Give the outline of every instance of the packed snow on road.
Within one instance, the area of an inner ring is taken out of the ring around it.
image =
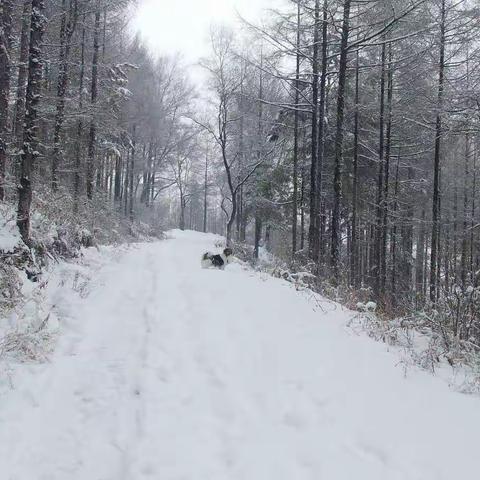
[[[327,300],[314,302],[287,282],[256,273],[236,263],[222,270],[200,268],[201,253],[214,250],[217,236],[175,231],[167,241],[136,245],[115,255],[108,251],[108,261],[96,272],[87,297],[81,298],[60,281],[51,296],[60,331],[55,350],[48,363],[17,365],[0,390],[0,478],[7,480],[235,480],[428,480],[475,479],[480,471],[480,399],[451,391],[444,381],[412,367],[405,375],[397,352],[352,331],[346,326],[353,313]]]

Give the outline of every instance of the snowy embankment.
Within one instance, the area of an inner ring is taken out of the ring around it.
[[[88,297],[66,294],[67,285],[51,293],[62,332],[50,363],[18,367],[11,379],[13,389],[2,388],[0,399],[0,478],[11,480],[93,480],[186,479],[299,480],[306,479],[351,480],[431,480],[476,478],[480,467],[480,399],[452,392],[443,381],[413,368],[406,378],[395,353],[389,353],[384,345],[354,334],[346,326],[353,314],[328,301],[313,304],[285,281],[261,276],[233,264],[224,271],[199,269],[201,251],[211,250],[216,237],[189,232],[174,232],[171,240],[132,247],[99,270],[91,282]]]

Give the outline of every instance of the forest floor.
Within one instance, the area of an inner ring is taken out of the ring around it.
[[[231,264],[225,271],[200,269],[200,253],[213,249],[217,236],[175,231],[167,241],[137,245],[121,251],[100,250],[88,286],[77,279],[76,290],[60,280],[51,286],[52,310],[60,320],[57,345],[48,362],[11,365],[8,387],[0,381],[0,477],[6,480],[134,480],[146,479],[179,480],[365,480],[431,480],[476,478],[480,469],[480,398],[452,392],[444,381],[414,368],[404,371],[395,352],[363,335],[356,335],[347,325],[353,313],[327,300],[314,300],[288,283]]]

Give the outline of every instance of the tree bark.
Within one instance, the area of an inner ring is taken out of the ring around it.
[[[254,259],[258,261],[259,255],[259,251],[261,239],[262,227],[262,222],[261,218],[257,215],[255,218],[255,228],[254,249]]]
[[[65,114],[65,99],[69,78],[69,70],[68,70],[71,46],[71,40],[76,26],[77,16],[77,0],[70,0],[68,12],[66,6],[66,0],[62,0],[62,13],[60,33],[60,47],[59,72],[57,82],[57,96],[55,120],[52,160],[52,191],[58,190],[58,168],[60,161],[60,148],[61,138]]]
[[[425,270],[424,266],[425,262],[425,245],[426,241],[425,228],[425,222],[426,214],[425,209],[423,206],[418,228],[417,241],[416,273],[416,308],[423,304],[424,298],[424,294]]]
[[[11,66],[11,41],[12,19],[12,0],[4,0],[0,5],[0,201],[5,200],[5,181],[7,158],[7,138],[9,134],[8,120],[10,84]]]
[[[469,134],[465,134],[464,171],[464,181],[463,218],[461,253],[460,278],[462,286],[465,287],[467,280],[468,245],[468,206],[468,196],[469,190],[468,186],[469,176],[470,140]]]
[[[82,143],[84,127],[81,115],[77,123],[76,142],[75,159],[74,182],[74,198],[73,207],[75,214],[78,210],[80,195],[81,175],[82,147]],[[85,13],[83,16],[81,41],[80,50],[80,63],[79,82],[78,95],[80,112],[83,107],[83,91],[85,71],[85,45],[86,27],[85,23],[86,19]]]
[[[23,133],[25,114],[25,101],[28,71],[28,59],[29,49],[31,13],[31,0],[25,0],[23,4],[21,33],[20,46],[20,51],[17,82],[14,125],[13,128],[16,141],[16,147],[19,152],[22,150],[23,140]],[[19,171],[20,161],[17,161],[17,172]]]
[[[358,156],[359,134],[359,58],[359,54],[357,50],[356,57],[355,80],[355,102],[354,125],[353,169],[352,190],[352,224],[351,241],[350,264],[350,283],[353,287],[357,288],[359,283],[358,272],[358,259],[359,255],[357,229],[358,193]]]
[[[442,122],[442,116],[444,89],[445,54],[446,32],[446,0],[442,0],[441,7],[440,40],[440,45],[438,71],[438,82],[437,105],[435,140],[434,163],[433,197],[432,210],[432,222],[431,245],[430,268],[430,283],[429,287],[430,299],[431,303],[436,303],[437,297],[437,283],[439,275],[438,268],[438,257],[439,247],[438,243],[439,231],[440,173],[441,169],[440,165],[443,127]]]
[[[203,201],[204,199],[203,206],[203,232],[206,233],[207,231],[207,223],[208,217],[207,219],[208,211],[208,150],[205,155],[205,159],[204,182],[204,196]]]
[[[409,198],[407,201],[407,207],[401,230],[401,261],[399,271],[400,269],[400,282],[396,290],[399,295],[406,299],[410,298],[410,294],[412,285],[413,241],[413,227],[414,223],[415,203],[413,198]],[[410,165],[408,169],[408,182],[411,186],[415,180],[415,171],[414,167]]]
[[[395,175],[394,190],[394,194],[393,217],[394,218],[391,239],[391,263],[392,267],[391,272],[391,289],[392,303],[395,304],[396,302],[396,294],[397,272],[397,245],[398,241],[397,237],[398,233],[398,224],[399,220],[397,215],[398,213],[398,202],[399,178],[400,156],[400,148],[399,148],[396,165]],[[418,250],[417,253],[418,256]]]
[[[26,110],[22,158],[20,174],[20,181],[18,198],[17,223],[22,239],[27,245],[31,245],[30,232],[30,213],[32,198],[32,178],[35,161],[39,155],[38,106],[41,92],[42,74],[42,42],[45,29],[45,19],[43,15],[45,8],[44,0],[32,0],[29,53],[28,80],[26,94]]]
[[[344,5],[342,35],[339,68],[337,103],[337,119],[335,141],[334,175],[333,184],[334,193],[332,217],[331,238],[331,251],[332,277],[336,282],[339,277],[339,272],[341,241],[340,221],[342,194],[342,175],[343,153],[344,127],[346,79],[347,69],[348,42],[350,30],[350,18],[351,0],[345,0]]]
[[[305,202],[305,189],[306,191],[305,184],[305,178],[306,174],[304,164],[301,167],[301,184],[300,207],[300,250],[304,251],[305,245]]]
[[[314,21],[313,53],[312,64],[312,113],[311,120],[312,124],[311,129],[311,157],[310,180],[310,211],[309,240],[309,257],[318,262],[316,245],[318,241],[317,214],[317,201],[316,197],[317,193],[317,179],[318,157],[318,96],[319,50],[319,34],[320,12],[320,0],[315,0]]]
[[[387,253],[388,231],[389,195],[390,171],[390,164],[392,137],[393,95],[393,61],[392,46],[390,42],[389,46],[387,84],[387,119],[386,134],[385,157],[384,186],[382,210],[382,227],[381,234],[382,242],[381,246],[382,250],[381,255],[381,272],[380,287],[382,295],[385,295],[387,279]]]
[[[130,160],[130,164],[129,187],[129,219],[132,224],[134,220],[134,202],[135,198],[134,187],[134,176],[135,166],[136,144],[136,123],[133,127],[132,150]]]
[[[321,246],[323,211],[322,213],[323,185],[323,166],[324,162],[325,132],[326,92],[326,86],[328,63],[328,5],[327,0],[324,0],[322,22],[322,35],[321,66],[319,101],[318,124],[318,145],[316,179],[316,226],[315,251],[314,258],[319,261],[323,253]]]
[[[477,145],[474,146],[473,161],[473,174],[471,196],[471,204],[470,239],[470,262],[469,264],[472,277],[473,278],[476,269],[475,260],[475,242],[474,244],[475,236],[475,226],[476,204],[477,180]]]
[[[91,90],[91,101],[92,109],[94,109],[96,105],[98,97],[98,74],[99,52],[100,21],[101,19],[100,3],[98,0],[95,13],[94,30],[92,67]],[[96,148],[96,137],[97,131],[95,118],[95,114],[92,110],[91,114],[92,116],[90,123],[89,137],[86,179],[86,187],[87,197],[90,201],[93,197],[94,185],[95,152]]]
[[[297,250],[297,233],[298,211],[298,175],[299,127],[299,109],[300,79],[300,43],[301,39],[300,35],[301,23],[301,11],[300,2],[297,5],[297,27],[296,50],[295,92],[295,101],[294,124],[294,139],[293,162],[293,187],[292,210],[292,257],[294,256]]]
[[[384,133],[385,121],[385,94],[386,54],[386,45],[384,41],[381,48],[381,68],[380,91],[379,133],[378,168],[376,204],[375,242],[373,269],[371,273],[374,289],[375,296],[378,301],[383,301],[382,282],[383,275],[382,268],[383,261],[382,256],[382,216],[384,200],[384,174],[385,169],[384,146],[385,137]]]
[[[123,190],[122,195],[124,214],[126,218],[128,215],[128,207],[129,193],[128,195],[129,187],[129,181],[130,161],[131,149],[130,144],[127,149],[127,154],[125,162],[123,177]]]

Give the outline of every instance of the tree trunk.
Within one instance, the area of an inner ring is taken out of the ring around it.
[[[259,251],[261,239],[262,225],[262,221],[260,217],[256,215],[255,220],[255,228],[254,249],[254,259],[258,261],[259,255]]]
[[[133,127],[132,150],[130,160],[130,164],[129,187],[129,219],[132,224],[134,220],[134,202],[135,198],[134,187],[134,176],[135,166],[136,144],[136,126],[135,123]]]
[[[381,236],[382,240],[381,264],[381,275],[380,286],[382,294],[384,297],[387,280],[387,251],[388,229],[389,194],[390,170],[390,164],[392,136],[393,80],[393,63],[392,46],[390,42],[389,46],[387,93],[387,122],[386,135],[385,158],[384,185],[382,212],[382,227]]]
[[[378,173],[377,183],[376,206],[375,243],[373,269],[371,273],[374,289],[376,299],[383,302],[384,293],[382,289],[382,280],[383,276],[382,267],[383,262],[382,255],[382,214],[384,206],[384,181],[385,169],[384,148],[385,104],[385,85],[386,63],[386,45],[384,41],[381,48],[381,69],[380,92],[379,134]]]
[[[316,181],[316,205],[315,214],[316,212],[315,252],[314,257],[318,262],[323,253],[321,246],[323,212],[322,214],[323,196],[323,167],[324,161],[325,133],[326,91],[326,86],[328,63],[328,5],[327,0],[324,0],[323,8],[322,27],[322,39],[320,88],[318,130],[318,149],[317,158]]]
[[[152,161],[152,165],[150,179],[150,205],[153,206],[155,199],[155,192],[156,178],[157,158],[158,150],[158,146],[156,143],[155,146]]]
[[[356,288],[359,284],[358,271],[358,259],[359,253],[357,235],[357,230],[358,188],[358,155],[359,133],[359,54],[357,50],[356,57],[355,80],[355,102],[354,125],[354,144],[353,157],[352,202],[352,224],[351,241],[350,264],[350,275],[351,285]]]
[[[305,169],[302,164],[301,171],[301,185],[300,208],[300,225],[301,229],[300,234],[300,250],[304,251],[305,245]]]
[[[152,150],[152,145],[149,141],[148,152],[145,142],[143,148],[143,160],[142,191],[140,197],[140,202],[148,206],[149,200],[149,184],[150,166],[150,162]]]
[[[300,47],[301,11],[300,2],[297,5],[297,27],[296,50],[296,62],[295,85],[295,101],[294,124],[294,139],[293,162],[293,187],[292,210],[292,258],[295,254],[297,249],[297,233],[298,211],[298,170],[299,132],[299,109],[300,79]]]
[[[130,160],[131,150],[130,145],[127,149],[127,154],[124,167],[123,178],[123,188],[122,197],[124,213],[125,217],[129,216],[128,215],[128,210],[129,190],[130,168]]]
[[[465,137],[464,171],[464,182],[463,189],[464,187],[463,218],[462,239],[461,250],[461,254],[460,277],[462,286],[465,287],[467,280],[467,268],[468,246],[468,195],[469,167],[470,145],[470,139],[468,133]]]
[[[475,275],[476,266],[475,263],[475,249],[474,238],[475,226],[476,204],[477,178],[477,147],[475,144],[474,148],[473,161],[473,174],[471,195],[472,199],[471,208],[470,238],[470,271],[473,279]]]
[[[208,211],[208,152],[207,150],[205,157],[204,183],[204,187],[203,218],[203,232],[206,233],[207,231],[207,223],[208,217],[207,219]]]
[[[452,212],[448,211],[446,220],[445,233],[445,238],[444,261],[444,279],[445,277],[444,284],[445,292],[449,293],[450,289],[450,260],[451,242],[450,233],[451,217],[451,213]]]
[[[397,271],[397,245],[398,241],[397,237],[398,233],[398,223],[399,221],[397,213],[398,213],[398,200],[399,178],[400,154],[400,147],[397,158],[395,175],[394,190],[393,221],[393,226],[391,238],[391,262],[392,266],[391,277],[391,289],[392,303],[395,304],[396,302],[396,293]]]
[[[12,19],[12,0],[4,0],[0,5],[0,201],[5,200],[5,181],[7,158],[7,138],[9,134],[8,121],[8,111],[10,87],[11,63],[11,41]]]
[[[69,79],[68,74],[68,69],[71,46],[71,40],[76,26],[77,16],[77,0],[70,0],[67,19],[66,0],[62,0],[61,28],[60,29],[60,47],[59,70],[57,85],[57,99],[55,119],[53,148],[52,159],[52,191],[58,190],[58,168],[60,161],[60,145],[65,113],[65,97]]]
[[[39,154],[38,107],[40,98],[42,78],[42,42],[45,29],[45,18],[43,14],[45,7],[44,0],[32,0],[31,21],[29,52],[28,80],[26,94],[26,109],[23,148],[18,199],[17,224],[23,240],[27,245],[31,245],[30,232],[30,213],[32,198],[32,178],[35,161]]]
[[[120,156],[116,156],[115,165],[114,186],[114,201],[117,202],[121,201],[121,179],[122,163],[122,159]]]
[[[401,230],[401,251],[400,276],[400,283],[396,290],[400,296],[403,296],[403,298],[408,299],[411,292],[412,282],[412,270],[413,248],[413,233],[414,215],[415,211],[414,206],[415,205],[414,200],[411,198],[407,200],[408,205]],[[415,171],[413,166],[409,166],[408,171],[408,182],[411,186],[415,180]]]
[[[311,130],[311,157],[310,180],[310,213],[309,240],[309,257],[318,262],[316,245],[318,241],[317,214],[316,210],[317,204],[317,179],[318,157],[318,83],[319,61],[319,34],[320,12],[320,0],[315,0],[313,51],[312,68],[312,114],[311,119],[312,123]]]
[[[425,243],[426,238],[425,231],[425,222],[426,214],[425,209],[426,208],[422,207],[422,211],[418,228],[417,245],[416,268],[416,308],[418,308],[423,304],[424,298],[424,289],[423,287],[425,279],[425,274],[426,274],[424,266],[425,262]]]
[[[75,159],[74,182],[74,198],[73,207],[75,214],[78,210],[78,206],[80,197],[81,173],[82,149],[83,129],[84,130],[82,117],[81,119],[81,115],[77,123]],[[83,91],[85,71],[85,44],[86,28],[85,24],[86,16],[84,13],[82,21],[82,31],[80,51],[80,61],[79,84],[78,92],[79,104],[79,110],[81,111],[83,107]]]
[[[238,147],[239,159],[239,171],[241,172],[245,162],[244,121],[244,82],[245,68],[244,61],[241,59],[241,73],[240,71],[241,79],[240,85],[239,110],[239,143]],[[242,241],[242,225],[244,225],[246,221],[244,217],[245,212],[244,209],[244,204],[243,187],[242,185],[237,193],[238,197],[238,206],[236,218],[236,236],[239,241]]]
[[[272,238],[272,228],[270,224],[268,224],[265,229],[265,248],[267,251],[271,251],[271,250],[272,244],[271,246]]]
[[[344,7],[342,34],[337,97],[337,118],[335,141],[334,175],[333,182],[334,195],[332,216],[331,238],[331,250],[332,278],[336,280],[339,278],[339,270],[341,243],[340,218],[341,212],[342,190],[343,141],[344,137],[345,97],[346,84],[348,45],[348,41],[350,29],[350,18],[351,0],[344,0]]]
[[[431,246],[430,269],[430,283],[429,287],[430,299],[432,303],[436,303],[437,295],[437,282],[439,274],[438,269],[438,236],[439,230],[440,174],[441,168],[440,164],[441,154],[441,139],[443,131],[442,120],[443,99],[444,91],[445,50],[446,22],[446,0],[442,0],[441,7],[440,41],[438,87],[437,102],[436,129],[435,143],[434,162],[433,198],[432,209],[432,223]]]
[[[226,240],[227,246],[231,246],[232,234],[232,230],[235,222],[237,211],[237,191],[233,184],[232,171],[231,166],[229,162],[228,151],[227,125],[229,120],[227,100],[223,93],[221,96],[218,114],[219,135],[218,135],[222,158],[227,180],[227,183],[231,197],[231,211],[227,221],[226,230]]]
[[[95,15],[94,28],[92,68],[91,89],[91,103],[93,110],[97,102],[98,94],[98,74],[99,52],[100,21],[101,19],[100,3],[98,0]],[[87,197],[90,201],[93,197],[94,183],[95,152],[96,148],[96,135],[97,131],[95,118],[95,114],[92,110],[92,117],[90,123],[87,165],[86,178],[86,185]]]
[[[19,61],[17,82],[14,125],[14,133],[16,140],[16,147],[19,152],[22,150],[23,142],[23,133],[25,114],[25,101],[28,71],[28,59],[29,49],[31,13],[31,0],[25,0],[23,6]],[[17,161],[17,172],[18,172],[21,161]]]
[[[186,226],[185,217],[186,203],[185,198],[181,190],[180,195],[180,210],[179,229],[184,232]]]

